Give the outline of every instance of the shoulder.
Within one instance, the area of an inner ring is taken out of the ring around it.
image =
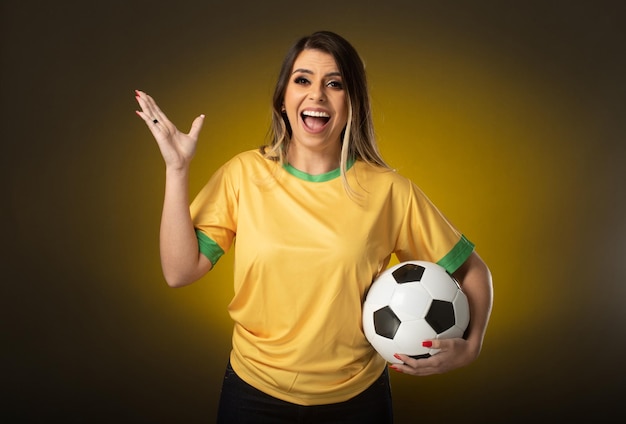
[[[226,164],[231,164],[252,163],[261,160],[265,160],[261,154],[258,149],[254,150],[249,150],[238,153],[231,158],[231,159],[226,162]]]
[[[266,180],[271,176],[275,174],[279,166],[277,162],[266,158],[258,149],[240,152],[233,156],[226,162],[222,166],[217,173],[220,177],[228,181],[233,186],[238,187],[250,184],[257,184]]]
[[[353,167],[355,171],[353,176],[356,188],[360,185],[369,193],[375,192],[384,193],[387,198],[402,202],[406,202],[416,199],[421,202],[427,199],[426,195],[418,185],[412,180],[396,170],[391,168],[386,168],[366,163],[358,159]]]
[[[370,185],[374,185],[377,187],[384,186],[389,187],[404,188],[408,190],[414,185],[412,181],[392,168],[387,168],[367,163],[361,160],[357,160],[354,165],[355,177],[360,180],[365,178],[369,186]]]

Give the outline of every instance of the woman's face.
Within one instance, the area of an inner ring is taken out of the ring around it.
[[[338,68],[332,55],[316,50],[304,49],[295,60],[290,78],[286,88],[284,100],[285,111],[292,129],[292,140],[297,146],[319,151],[328,149],[340,151],[341,141],[341,134],[347,123],[348,113],[347,100],[342,79]]]

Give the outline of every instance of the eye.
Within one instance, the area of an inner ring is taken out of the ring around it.
[[[309,83],[308,79],[304,78],[306,77],[299,76],[294,79],[294,83],[304,85]]]
[[[327,83],[327,86],[338,89],[343,89],[343,83],[340,81],[332,80]]]

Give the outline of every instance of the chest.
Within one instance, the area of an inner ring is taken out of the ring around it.
[[[330,258],[341,263],[361,264],[381,261],[392,252],[398,225],[393,205],[385,195],[372,195],[355,201],[346,194],[340,180],[320,184],[310,183],[278,184],[272,188],[260,187],[240,194],[236,249],[239,255],[252,261],[275,262],[298,256],[299,260],[313,263],[320,258]]]

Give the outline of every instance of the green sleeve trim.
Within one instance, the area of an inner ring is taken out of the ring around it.
[[[211,261],[212,266],[214,266],[225,252],[223,250],[217,243],[202,232],[197,229],[195,231],[199,246],[199,251]]]
[[[464,263],[474,250],[475,245],[463,235],[462,236],[458,243],[441,259],[437,263],[444,268],[450,273],[454,272]]]

